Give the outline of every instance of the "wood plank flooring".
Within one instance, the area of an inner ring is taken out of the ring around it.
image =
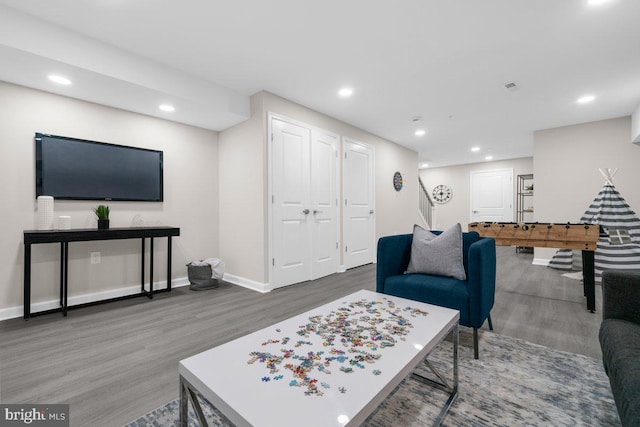
[[[375,290],[375,265],[369,265],[318,280],[275,290],[265,295],[224,283],[216,290],[194,292],[182,287],[169,294],[160,294],[151,301],[141,298],[69,311],[67,318],[54,314],[33,318],[27,322],[19,318],[0,322],[0,403],[71,403],[71,426],[120,426],[178,396],[177,364],[182,359],[361,289]],[[561,277],[557,271],[531,264],[531,255],[515,254],[514,248],[498,247],[498,275],[495,307],[492,316],[495,332],[558,349],[600,358],[597,335],[601,319],[601,294],[599,285],[596,290],[597,311],[594,315],[587,311],[581,282]]]

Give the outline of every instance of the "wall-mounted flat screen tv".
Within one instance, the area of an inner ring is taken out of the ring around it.
[[[36,133],[35,137],[36,159],[36,197],[42,195],[52,196],[56,199],[87,200],[148,201],[163,201],[163,152],[159,151],[46,134]]]

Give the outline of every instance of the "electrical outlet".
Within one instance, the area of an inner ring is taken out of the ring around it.
[[[91,264],[100,264],[101,262],[101,253],[99,252],[91,252],[90,256],[90,260]]]

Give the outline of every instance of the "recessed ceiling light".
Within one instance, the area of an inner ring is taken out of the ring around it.
[[[480,151],[480,147],[476,146],[472,147],[471,150],[472,152],[476,152]]]
[[[591,102],[595,100],[596,97],[593,95],[587,95],[580,97],[576,102],[580,104],[586,104]]]
[[[588,0],[588,5],[591,6],[596,6],[604,4],[609,2],[611,0]]]
[[[338,96],[345,98],[352,96],[354,91],[352,88],[348,87],[342,87],[338,92]]]
[[[426,130],[422,129],[419,129],[414,132],[415,136],[424,136],[426,134]]]
[[[161,104],[160,106],[159,104],[159,109],[166,112],[171,112],[175,111],[175,107],[171,105],[167,104]]]
[[[485,161],[486,160],[488,161],[493,160],[493,156],[489,155],[485,157]]]
[[[429,166],[429,164],[427,163],[420,163],[419,168],[428,168]]]
[[[72,81],[67,78],[62,76],[56,75],[49,75],[48,78],[49,80],[58,84],[65,85],[71,85]]]

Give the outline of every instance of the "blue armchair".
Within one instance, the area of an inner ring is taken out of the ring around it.
[[[377,253],[377,292],[460,310],[460,325],[473,328],[474,346],[474,357],[478,360],[478,329],[488,320],[489,329],[493,330],[490,313],[494,303],[496,271],[496,252],[494,239],[481,237],[477,232],[463,233],[463,262],[467,279],[463,281],[448,277],[419,274],[405,274],[410,259],[413,234],[383,237],[379,239]],[[441,233],[434,230],[434,234]]]

